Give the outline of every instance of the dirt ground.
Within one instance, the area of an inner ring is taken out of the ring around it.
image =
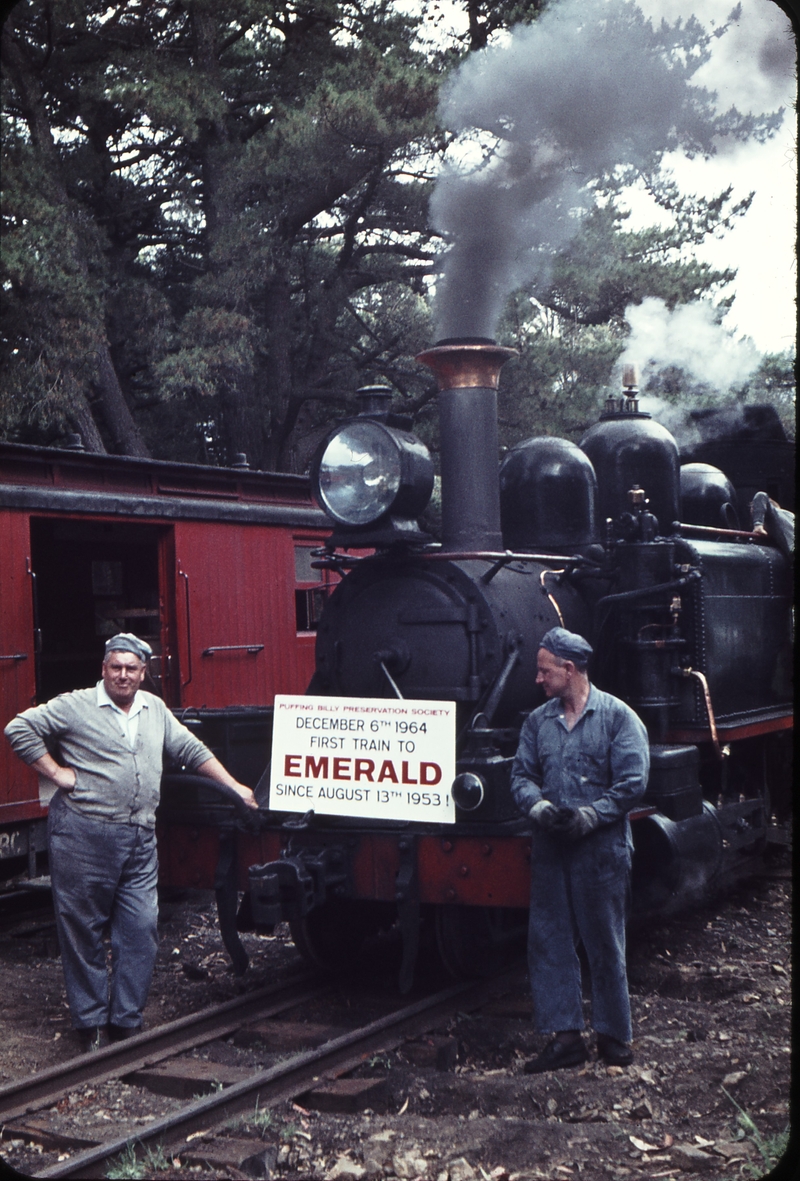
[[[630,936],[629,968],[635,1036],[633,1066],[611,1069],[593,1059],[582,1068],[536,1076],[524,1075],[522,1065],[543,1043],[531,1030],[524,996],[511,997],[479,1015],[461,1014],[440,1032],[458,1040],[458,1065],[447,1071],[419,1067],[401,1050],[364,1065],[362,1073],[384,1074],[389,1089],[386,1110],[338,1117],[287,1104],[245,1121],[262,1136],[257,1155],[237,1168],[205,1165],[198,1151],[173,1158],[153,1156],[132,1175],[175,1177],[181,1170],[199,1178],[263,1176],[289,1179],[404,1178],[428,1181],[527,1181],[532,1178],[637,1181],[638,1177],[739,1179],[766,1176],[780,1159],[787,1168],[791,1046],[791,888],[788,856],[776,855],[764,874],[711,904]],[[295,971],[301,963],[284,927],[271,937],[243,936],[252,963],[243,980],[233,976],[219,938],[212,895],[198,892],[163,900],[158,961],[145,1019],[152,1026],[253,989]],[[54,934],[46,916],[26,919],[0,936],[0,1082],[35,1072],[75,1054],[79,1047],[70,1026]],[[76,1134],[97,1138],[140,1126],[174,1104],[118,1082],[71,1096],[61,1112]],[[3,1141],[4,1160],[27,1176],[59,1158],[39,1147]],[[227,1042],[216,1049],[220,1061],[254,1065],[265,1058]],[[303,1012],[302,1019],[336,1021],[335,1002],[324,1010]],[[390,979],[375,963],[379,991],[389,991]],[[353,997],[343,987],[338,1003],[353,1006]],[[241,1123],[227,1134],[243,1136]]]

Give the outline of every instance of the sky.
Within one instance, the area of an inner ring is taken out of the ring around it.
[[[734,202],[755,191],[751,208],[725,236],[697,248],[697,257],[718,267],[735,268],[738,276],[726,293],[736,295],[723,327],[761,352],[779,352],[794,348],[797,328],[796,281],[797,126],[794,105],[796,98],[795,42],[791,22],[773,0],[740,0],[739,13],[725,34],[714,41],[713,58],[694,75],[693,82],[716,92],[721,111],[734,105],[742,112],[763,113],[785,107],[782,127],[768,143],[720,143],[716,156],[691,160],[678,152],[664,158],[683,191],[711,197],[732,184]],[[693,16],[707,27],[718,28],[728,20],[736,0],[637,0],[641,9],[655,24]],[[631,229],[652,224],[662,216],[655,204],[639,192],[630,192]]]
[[[669,159],[677,180],[688,190],[710,195],[733,183],[735,197],[755,191],[754,203],[739,224],[722,239],[698,250],[698,257],[717,266],[736,267],[735,301],[724,326],[751,338],[760,352],[778,352],[795,347],[797,327],[796,303],[797,125],[793,104],[796,100],[795,37],[788,17],[772,0],[741,0],[741,17],[718,42],[714,58],[695,75],[695,81],[717,91],[723,106],[736,105],[741,111],[786,108],[783,124],[772,142],[740,145],[709,160]],[[733,6],[730,0],[639,0],[640,8],[653,19],[695,16],[702,22],[722,24]],[[650,220],[646,206],[637,207],[634,214],[644,225]]]

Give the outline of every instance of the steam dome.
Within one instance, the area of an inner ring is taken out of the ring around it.
[[[721,469],[707,463],[698,462],[681,465],[680,471],[681,518],[684,522],[703,526],[739,529],[739,518],[735,507],[736,493],[732,483]]]
[[[506,455],[500,469],[500,502],[503,543],[506,548],[519,551],[572,551],[597,541],[596,522],[597,481],[592,463],[576,445],[566,439],[537,436],[519,444]]]

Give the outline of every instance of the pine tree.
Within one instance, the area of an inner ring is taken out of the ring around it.
[[[153,7],[128,0],[116,6],[34,0],[17,7],[3,29],[5,186],[3,282],[7,328],[3,414],[7,431],[24,436],[29,426],[80,429],[88,445],[133,454],[152,453],[227,459],[244,450],[259,467],[285,465],[298,418],[309,400],[345,395],[341,379],[374,380],[397,354],[397,328],[376,335],[367,323],[379,298],[407,323],[419,317],[420,280],[433,264],[425,201],[429,156],[434,149],[437,74],[412,41],[416,25],[383,0],[366,3],[263,4],[246,0],[194,0]],[[175,435],[177,400],[191,421]]]

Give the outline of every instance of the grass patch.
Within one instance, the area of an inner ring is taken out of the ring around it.
[[[173,1162],[171,1157],[167,1157],[161,1144],[154,1149],[138,1145],[143,1149],[141,1159],[137,1152],[137,1142],[129,1144],[116,1160],[112,1162],[106,1174],[108,1181],[139,1181],[171,1167]]]
[[[778,1164],[786,1152],[789,1144],[790,1131],[788,1123],[785,1131],[763,1137],[750,1115],[723,1086],[722,1091],[737,1109],[737,1121],[745,1136],[752,1141],[762,1158],[763,1164],[755,1165],[747,1162],[744,1167],[752,1178],[761,1178]]]

